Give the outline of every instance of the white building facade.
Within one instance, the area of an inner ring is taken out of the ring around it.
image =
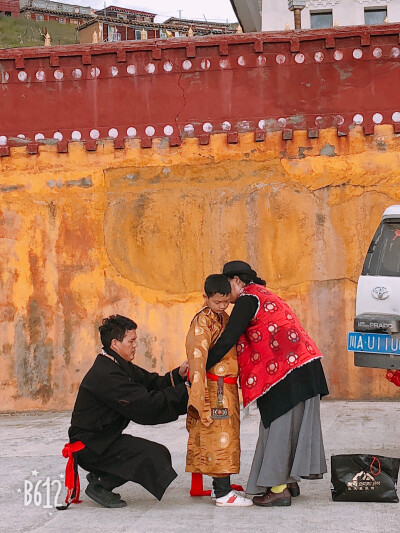
[[[400,22],[400,0],[308,0],[305,7],[302,11],[302,29],[310,29],[343,26]],[[262,31],[277,31],[294,29],[294,12],[288,11],[288,0],[262,0]]]

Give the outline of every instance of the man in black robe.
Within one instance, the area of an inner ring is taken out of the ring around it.
[[[118,315],[104,319],[99,329],[103,348],[84,378],[80,386],[72,415],[69,433],[70,443],[83,442],[84,448],[74,454],[75,461],[84,469],[90,472],[87,476],[89,483],[85,493],[91,498],[105,507],[123,507],[127,504],[112,490],[130,480],[140,484],[160,500],[169,485],[177,475],[172,467],[170,453],[165,446],[145,439],[121,433],[131,421],[145,425],[161,424],[175,420],[181,415],[186,413],[188,397],[185,381],[188,366],[184,363],[164,376],[149,372],[133,364],[136,347],[136,324],[128,318]]]

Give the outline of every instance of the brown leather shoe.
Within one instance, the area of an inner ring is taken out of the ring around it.
[[[291,495],[288,489],[286,488],[280,493],[274,493],[270,490],[263,496],[256,496],[253,498],[253,502],[255,505],[267,507],[278,506],[291,506]]]
[[[298,483],[296,482],[292,482],[294,483],[287,483],[287,487],[291,495],[291,497],[298,497],[300,494],[300,488]]]

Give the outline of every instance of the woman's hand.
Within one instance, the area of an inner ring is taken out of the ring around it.
[[[189,369],[189,365],[187,360],[185,360],[181,365],[179,368],[179,375],[183,378],[185,378],[187,375]]]

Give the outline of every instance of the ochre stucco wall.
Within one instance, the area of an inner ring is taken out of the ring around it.
[[[154,140],[152,149],[141,149],[138,141],[127,141],[125,149],[117,150],[108,141],[90,153],[79,143],[70,143],[68,154],[58,154],[55,146],[40,147],[38,155],[29,155],[24,148],[13,148],[10,156],[1,158],[0,189],[1,204],[0,219],[0,340],[1,410],[49,409],[70,409],[79,384],[99,348],[97,328],[102,318],[116,312],[130,316],[139,324],[137,363],[148,369],[166,371],[184,359],[184,340],[191,317],[202,302],[202,285],[206,275],[219,271],[225,261],[239,258],[250,262],[267,281],[269,287],[288,300],[325,355],[324,364],[333,398],[359,399],[396,398],[399,391],[384,379],[384,370],[354,368],[352,355],[346,351],[346,332],[352,328],[357,280],[368,245],[386,206],[400,202],[399,180],[400,140],[390,126],[376,126],[374,135],[366,136],[356,127],[345,137],[338,137],[335,130],[321,130],[318,139],[309,139],[306,132],[294,132],[293,140],[283,142],[281,132],[267,134],[264,142],[255,142],[253,133],[240,135],[238,144],[227,144],[225,135],[211,135],[209,145],[201,146],[197,139],[186,139],[180,147],[172,148],[161,140]]]

